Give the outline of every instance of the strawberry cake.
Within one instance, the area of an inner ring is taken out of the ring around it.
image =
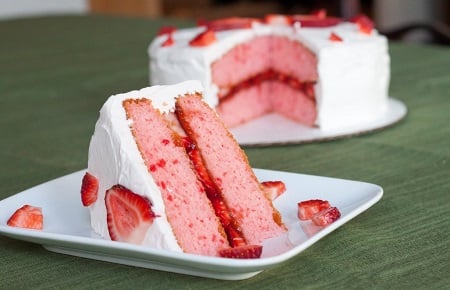
[[[218,113],[228,127],[233,127],[269,113],[277,113],[297,122],[310,127],[317,127],[323,130],[343,128],[375,119],[387,109],[390,74],[390,62],[387,39],[376,31],[370,19],[364,16],[359,16],[349,21],[334,17],[328,17],[323,10],[310,15],[269,15],[263,19],[245,18],[229,18],[200,23],[197,27],[181,29],[170,27],[164,27],[148,47],[151,84],[170,84],[191,79],[200,80],[205,89],[205,99]]]
[[[102,107],[89,148],[88,168],[83,178],[81,190],[81,202],[89,209],[92,229],[104,238],[161,249],[210,256],[231,256],[227,250],[241,248],[249,252],[261,251],[261,245],[264,240],[281,235],[287,231],[280,214],[273,206],[270,195],[256,178],[243,151],[218,117],[216,112],[202,99],[202,87],[199,81],[187,81],[175,85],[155,86],[111,96]]]

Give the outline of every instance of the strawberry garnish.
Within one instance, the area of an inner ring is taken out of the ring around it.
[[[177,30],[174,26],[164,26],[160,28],[157,34],[159,36],[167,34],[171,34]]]
[[[207,46],[213,43],[217,40],[215,34],[213,30],[207,29],[199,34],[193,39],[188,43],[192,46],[200,47],[203,46]]]
[[[81,193],[81,197],[82,203],[84,206],[88,206],[92,204],[97,200],[98,190],[98,179],[94,176],[92,175],[88,172],[86,172],[82,180]]]
[[[341,214],[339,210],[335,207],[330,207],[328,208],[323,210],[313,215],[311,219],[314,224],[318,226],[326,226],[332,223],[338,219],[340,218]]]
[[[329,41],[330,40],[334,42],[342,42],[343,40],[340,36],[333,32],[331,32],[329,37]]]
[[[264,23],[269,24],[286,25],[290,25],[290,19],[288,16],[279,14],[269,14],[264,17]]]
[[[204,25],[210,30],[216,31],[220,31],[236,29],[247,29],[252,27],[253,23],[258,22],[260,22],[260,20],[255,18],[235,17],[231,17],[227,18],[219,19],[208,22],[204,22]]]
[[[174,44],[174,39],[173,41],[172,33],[168,33],[170,34],[167,34],[167,38],[166,39],[161,45],[162,47],[166,47],[170,46]]]
[[[321,211],[330,207],[329,201],[317,199],[311,199],[313,200],[309,200],[303,201],[298,203],[298,218],[301,220],[310,220],[314,215],[315,214]]]
[[[244,245],[246,246],[241,246],[233,248],[229,248],[223,249],[219,251],[219,256],[227,258],[244,259],[251,259],[260,258],[262,253],[262,245]]]
[[[371,34],[372,31],[374,27],[374,24],[372,20],[368,17],[365,15],[361,14],[356,16],[351,19],[351,22],[354,22],[358,27],[360,32],[364,33],[365,34]]]
[[[151,208],[151,204],[149,200],[141,196],[134,193],[130,190],[120,185],[115,185],[106,191],[105,201],[107,212],[107,224],[111,240],[117,241],[121,241],[139,244],[144,238],[147,231],[152,224],[155,216]]]
[[[295,15],[291,16],[291,24],[300,23],[301,27],[327,27],[334,26],[342,22],[342,19],[335,17],[328,17],[322,18],[322,16],[310,15]]]
[[[24,228],[42,230],[43,228],[43,217],[42,208],[29,205],[25,205],[15,211],[12,216],[8,219],[7,224],[8,226]]]
[[[261,182],[261,187],[262,185],[263,189],[273,201],[275,199],[278,197],[286,191],[286,187],[284,183],[281,181],[263,181],[265,182]]]
[[[314,83],[306,82],[301,82],[297,79],[289,75],[276,71],[269,69],[240,82],[240,83],[232,87],[228,88],[225,93],[223,93],[218,97],[223,100],[230,98],[235,94],[240,91],[253,86],[257,86],[263,82],[275,80],[283,83],[288,85],[292,88],[296,90],[300,90],[304,92],[307,96],[314,100]]]
[[[229,242],[230,246],[233,247],[238,247],[245,246],[246,244],[246,242],[241,232],[235,227],[230,224],[230,225],[225,228]]]
[[[325,19],[327,17],[327,13],[326,9],[317,9],[319,10],[315,10],[311,12],[311,15],[315,16],[320,19]]]

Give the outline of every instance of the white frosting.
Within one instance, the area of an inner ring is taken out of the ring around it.
[[[91,224],[94,231],[105,238],[109,238],[106,215],[106,208],[104,199],[106,190],[117,184],[121,184],[137,194],[147,197],[152,202],[152,209],[157,216],[147,233],[142,244],[147,246],[175,251],[181,251],[166,217],[164,204],[159,190],[146,167],[132,135],[122,102],[127,99],[136,99],[147,98],[152,100],[152,105],[163,113],[173,111],[176,98],[181,95],[204,91],[198,81],[187,81],[173,86],[154,86],[135,91],[111,96],[101,108],[99,118],[95,126],[95,131],[91,139],[89,150],[88,171],[99,180],[99,194],[96,202],[89,207],[91,218]]]
[[[161,47],[168,35],[157,36],[149,46],[150,84],[174,84],[187,79],[199,79],[205,89],[204,93],[206,101],[214,108],[218,102],[217,96],[218,88],[212,81],[211,72],[211,64],[236,45],[260,35],[282,35],[301,42],[317,55],[318,63],[318,70],[319,80],[315,87],[318,115],[316,123],[323,130],[340,128],[360,122],[369,121],[375,118],[386,109],[390,76],[390,62],[387,39],[375,30],[369,35],[359,32],[356,24],[345,22],[334,26],[321,28],[292,27],[281,25],[269,25],[257,24],[251,29],[238,29],[220,32],[216,32],[217,42],[204,47],[195,47],[189,46],[189,41],[206,28],[198,27],[175,31],[172,35],[174,42],[173,46]],[[332,31],[342,38],[343,42],[335,42],[328,40]]]

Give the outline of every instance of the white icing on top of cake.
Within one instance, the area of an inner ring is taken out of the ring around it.
[[[217,41],[207,46],[201,47],[191,47],[188,42],[205,29],[205,27],[197,27],[178,30],[171,34],[175,44],[164,47],[160,45],[167,39],[167,35],[162,35],[155,38],[148,48],[151,84],[174,84],[187,79],[195,79],[200,80],[205,90],[204,95],[206,101],[214,108],[218,103],[217,93],[219,88],[212,82],[211,69],[211,64],[236,45],[262,35],[281,35],[300,42],[317,55],[319,80],[315,86],[318,116],[316,123],[323,130],[339,128],[350,126],[356,122],[365,122],[375,118],[386,109],[390,76],[390,58],[388,52],[388,43],[386,38],[373,29],[370,35],[360,32],[356,24],[348,22],[343,22],[337,25],[328,27],[298,27],[282,25],[269,25],[257,23],[250,29],[238,29],[216,32]],[[328,40],[332,31],[342,38],[343,42],[335,42]]]
[[[105,238],[109,238],[106,214],[106,208],[104,200],[106,190],[117,184],[123,185],[135,193],[148,198],[152,204],[152,209],[157,216],[145,237],[141,245],[175,251],[182,251],[176,240],[165,213],[165,209],[160,191],[146,167],[130,130],[130,124],[126,117],[126,113],[122,104],[124,100],[146,98],[151,99],[153,106],[163,113],[174,111],[176,98],[182,95],[204,91],[199,81],[187,81],[173,86],[154,86],[109,97],[101,109],[99,118],[95,126],[95,130],[91,140],[89,148],[88,171],[99,180],[99,192],[97,200],[89,209],[91,216],[91,224],[94,231]]]

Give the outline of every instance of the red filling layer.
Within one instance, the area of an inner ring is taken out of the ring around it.
[[[236,247],[246,245],[245,239],[236,221],[232,216],[222,197],[220,191],[209,175],[201,156],[200,152],[192,140],[188,137],[183,137],[183,144],[187,153],[193,164],[199,180],[201,182],[205,189],[206,194],[212,205],[216,214],[220,221],[225,231],[229,243],[231,247]]]
[[[223,101],[232,97],[239,92],[252,86],[257,86],[264,82],[269,81],[278,81],[289,86],[295,90],[299,90],[309,98],[312,100],[315,100],[314,87],[315,82],[301,82],[296,78],[286,74],[270,69],[249,78],[231,87],[225,92],[219,93],[219,100]]]

